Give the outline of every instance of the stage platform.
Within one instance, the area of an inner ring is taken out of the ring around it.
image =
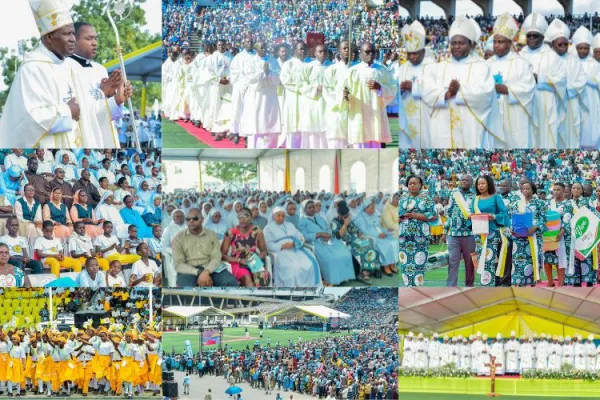
[[[496,378],[496,392],[502,396],[537,397],[556,397],[564,399],[579,397],[599,397],[600,389],[600,381],[568,380],[549,380],[514,378]],[[458,395],[486,395],[490,390],[490,378],[425,378],[399,377],[399,389],[402,399],[410,399],[410,393],[416,394],[414,398],[418,398],[417,393],[422,400],[422,393],[432,394],[436,393]],[[433,398],[443,399],[443,396]]]

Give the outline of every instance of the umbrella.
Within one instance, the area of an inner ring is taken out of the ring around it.
[[[75,288],[79,286],[72,278],[68,277],[64,277],[52,281],[46,284],[44,287],[52,287],[71,288]]]
[[[230,386],[226,391],[225,389],[225,393],[231,396],[231,395],[235,395],[241,393],[242,391],[243,390],[239,387],[234,385],[232,386]]]

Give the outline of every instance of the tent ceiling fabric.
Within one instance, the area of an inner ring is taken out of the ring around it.
[[[424,289],[413,288],[402,288],[399,298],[399,329],[442,333],[473,325],[515,312],[519,312],[538,317],[554,322],[600,334],[600,289],[586,288],[431,288]]]
[[[128,80],[139,81],[145,80],[148,82],[161,82],[162,68],[162,43],[160,41],[128,54],[123,57]],[[116,69],[120,69],[120,63],[118,58],[108,62],[104,65],[107,69],[109,74]]]
[[[268,154],[270,156],[280,154],[284,154],[284,150],[269,150],[265,150],[247,149],[243,151],[234,151],[222,149],[163,149],[163,158],[167,160],[173,160],[192,161],[196,160],[209,161],[218,161],[245,162],[256,163],[258,159]]]
[[[169,317],[175,316],[176,317],[187,318],[195,316],[226,316],[233,317],[233,315],[224,311],[218,309],[214,307],[204,306],[171,306],[167,307],[163,310],[164,316]]]

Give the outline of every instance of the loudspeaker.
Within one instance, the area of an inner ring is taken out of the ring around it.
[[[177,398],[178,396],[178,386],[177,382],[170,381],[172,382],[163,382],[162,387],[163,392],[163,396],[170,398]]]
[[[259,322],[259,325],[258,326],[260,330],[262,330],[264,325],[263,322]]]
[[[101,319],[107,318],[111,315],[107,312],[78,312],[74,314],[74,320],[76,328],[82,328],[84,323],[88,321],[88,319],[92,319],[94,328],[96,328],[101,325],[106,325],[101,323]]]
[[[174,381],[174,372],[172,371],[163,371],[162,374],[162,379],[164,382],[169,381]]]

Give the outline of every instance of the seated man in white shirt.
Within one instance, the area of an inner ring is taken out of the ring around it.
[[[77,282],[80,287],[84,287],[88,288],[95,289],[106,287],[106,277],[103,271],[99,271],[99,264],[97,259],[91,257],[86,259],[85,265],[85,269],[79,273],[77,278]]]

